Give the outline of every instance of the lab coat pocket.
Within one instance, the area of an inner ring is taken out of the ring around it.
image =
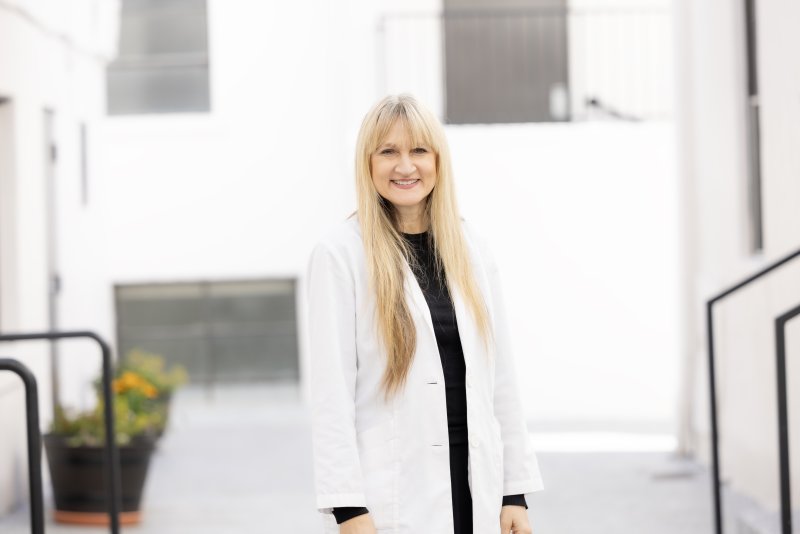
[[[388,420],[373,426],[357,433],[357,438],[360,450],[367,450],[379,446],[388,441],[392,438],[392,421]]]
[[[496,417],[492,417],[492,425],[494,433],[494,437],[495,461],[499,468],[503,469],[504,444],[502,439],[502,435],[501,428],[499,422]]]
[[[376,528],[380,530],[392,527],[393,521],[396,481],[398,466],[396,459],[396,442],[393,432],[393,425],[391,420],[372,427],[358,434],[359,453],[362,473],[364,480],[367,507],[372,515]]]
[[[393,441],[392,421],[389,420],[369,428],[359,433],[357,437],[362,471],[365,477],[368,475],[368,471],[375,469],[380,469],[388,467],[394,461],[392,450],[394,444]]]

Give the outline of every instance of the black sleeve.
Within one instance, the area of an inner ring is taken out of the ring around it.
[[[364,507],[340,507],[336,508],[333,508],[333,514],[335,517],[337,524],[340,524],[355,517],[368,513],[368,509]],[[503,496],[502,505],[514,505],[523,506],[527,509],[528,508],[524,494],[519,494],[515,495]]]
[[[503,497],[502,504],[503,506],[508,505],[514,505],[523,506],[527,509],[528,508],[524,494],[518,494],[516,495],[508,495]]]
[[[361,515],[368,513],[368,509],[365,507],[337,507],[332,510],[334,516],[338,525],[348,520]]]

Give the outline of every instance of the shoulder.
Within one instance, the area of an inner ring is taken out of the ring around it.
[[[357,216],[354,214],[343,220],[338,221],[329,227],[315,245],[315,247],[329,248],[333,249],[351,246],[362,242],[361,235],[361,231]]]
[[[353,259],[363,254],[363,243],[358,217],[354,214],[349,217],[331,225],[313,247],[311,254],[311,260],[326,258],[344,266],[351,263]]]
[[[462,230],[464,234],[465,238],[475,241],[483,241],[483,237],[481,233],[470,220],[463,217],[460,217]]]

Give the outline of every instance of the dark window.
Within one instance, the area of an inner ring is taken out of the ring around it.
[[[386,14],[377,25],[379,68],[379,86],[385,92],[412,92],[428,102],[447,123],[516,123],[591,120],[648,120],[670,118],[672,98],[671,14],[668,8],[656,6],[589,6],[569,7],[564,0],[445,0],[443,13],[398,12]]]
[[[134,348],[160,353],[167,361],[185,365],[192,379],[199,382],[286,379],[295,380],[299,379],[297,329],[294,280],[263,280],[255,281],[179,283],[116,286],[116,301],[118,346],[122,356]]]
[[[210,110],[207,9],[205,0],[123,0],[122,7],[118,58],[107,68],[108,110],[110,114],[138,114],[184,112],[206,112]]]
[[[444,15],[445,78],[446,100],[445,118],[448,123],[506,123],[568,120],[568,94],[567,12],[564,0],[556,0],[546,3],[533,1],[515,2],[510,6],[500,5],[496,2],[469,0],[446,0]]]

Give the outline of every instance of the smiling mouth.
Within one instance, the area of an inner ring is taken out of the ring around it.
[[[419,181],[419,179],[413,179],[409,180],[392,180],[390,181],[399,185],[410,185],[415,183]]]

